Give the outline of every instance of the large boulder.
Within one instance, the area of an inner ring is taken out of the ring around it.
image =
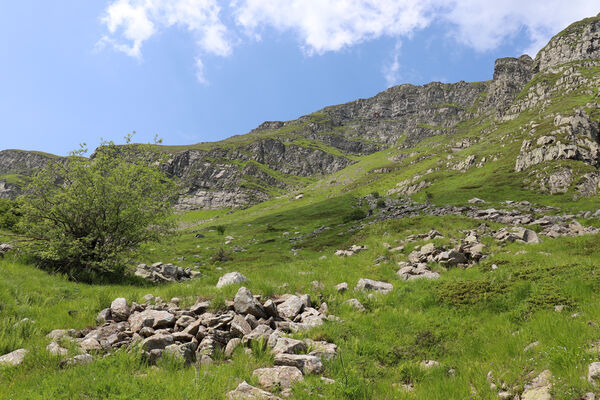
[[[240,287],[234,298],[234,308],[236,313],[244,315],[249,314],[253,315],[259,318],[266,318],[267,316],[261,304],[255,299],[250,290],[245,287]]]
[[[142,343],[142,349],[146,351],[150,351],[158,349],[162,350],[168,346],[174,344],[174,340],[172,335],[168,334],[163,334],[159,333],[149,337],[145,339]]]
[[[111,303],[110,310],[112,318],[117,322],[125,321],[129,318],[130,314],[130,309],[125,298],[117,298]]]
[[[230,400],[281,400],[281,398],[261,389],[254,387],[250,385],[245,381],[238,385],[236,389],[231,391],[227,393],[227,398]]]
[[[280,353],[275,355],[274,360],[274,364],[277,366],[292,366],[297,368],[301,370],[304,374],[319,373],[323,372],[324,367],[321,361],[318,357],[310,355]]]
[[[157,329],[173,327],[176,321],[176,316],[167,311],[157,310],[153,310],[145,310],[141,312],[137,312],[131,315],[128,320],[132,332],[139,332],[144,327],[150,327],[154,329]]]
[[[294,295],[290,295],[285,301],[277,306],[277,310],[279,315],[286,318],[292,319],[301,312],[305,304],[303,300],[299,297]]]
[[[290,387],[294,384],[303,380],[304,379],[301,371],[297,368],[293,366],[278,366],[271,368],[264,368],[258,369],[253,372],[253,375],[256,376],[261,386],[267,390],[278,389],[276,388],[285,389]]]
[[[552,381],[552,373],[548,370],[546,370],[541,373],[535,378],[533,380],[531,384],[525,385],[524,391],[521,397],[521,400],[552,400],[551,392],[552,386],[551,379]]]
[[[247,281],[249,280],[245,276],[238,272],[231,272],[226,274],[219,278],[219,280],[216,286],[217,288],[221,288],[225,286],[235,284],[242,283]]]
[[[20,365],[24,360],[25,357],[28,352],[26,349],[19,349],[10,353],[0,356],[0,366],[6,366],[4,365],[13,366]]]
[[[596,384],[599,380],[600,382],[600,362],[594,362],[589,365],[588,370],[588,382]]]
[[[384,294],[388,293],[393,290],[393,285],[389,283],[385,282],[372,280],[370,279],[363,278],[358,281],[355,290],[365,291],[370,290],[376,291]]]

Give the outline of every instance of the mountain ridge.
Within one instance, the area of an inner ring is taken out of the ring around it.
[[[389,148],[411,148],[429,137],[456,134],[459,124],[478,119],[492,125],[512,120],[545,100],[541,82],[556,84],[567,63],[588,63],[587,68],[594,68],[600,55],[600,17],[596,16],[574,23],[551,39],[534,59],[526,55],[517,58],[507,57],[495,60],[493,79],[484,82],[429,83],[422,86],[407,84],[392,87],[369,98],[326,107],[292,121],[266,121],[245,135],[237,135],[221,141],[187,146],[159,146],[159,150],[170,155],[163,168],[180,182],[181,192],[178,207],[182,209],[227,208],[243,207],[294,191],[356,163],[361,158]],[[0,151],[0,197],[13,198],[19,194],[21,185],[15,182],[15,174],[23,181],[51,157],[38,153],[16,153],[12,150]],[[585,145],[595,151],[596,136],[592,134]],[[556,156],[565,159],[586,158],[578,156]],[[565,80],[558,86],[573,84]],[[596,160],[597,156],[590,155],[586,159]],[[549,156],[547,162],[556,159]],[[548,73],[556,78],[553,82]]]

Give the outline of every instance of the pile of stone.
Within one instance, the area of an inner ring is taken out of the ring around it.
[[[412,242],[418,240],[432,240],[436,238],[443,238],[443,234],[442,236],[437,230],[431,230],[427,233],[410,235],[406,237],[405,242]]]
[[[570,223],[555,224],[547,225],[541,233],[546,236],[553,238],[564,236],[568,236],[572,237],[577,236],[600,233],[600,229],[590,226],[586,227],[581,225],[578,221],[574,220]]]
[[[0,246],[0,257],[2,257],[11,250],[13,249],[13,246],[9,244],[5,243],[1,243]]]
[[[349,248],[345,250],[336,250],[335,255],[342,257],[347,257],[352,256],[360,252],[368,249],[369,248],[365,245],[354,245]]]
[[[142,278],[155,283],[176,282],[198,278],[202,275],[199,271],[195,271],[190,268],[183,268],[170,264],[164,264],[160,261],[149,266],[145,264],[138,264],[135,272],[135,276]]]
[[[89,362],[92,354],[99,352],[108,353],[119,348],[140,349],[148,361],[153,362],[164,355],[169,354],[188,363],[210,364],[216,349],[223,349],[226,357],[230,357],[238,346],[250,347],[252,342],[261,339],[271,348],[276,366],[295,367],[301,374],[320,373],[324,370],[322,362],[335,356],[337,349],[335,344],[322,341],[296,340],[285,336],[290,333],[307,330],[320,325],[335,316],[327,316],[327,305],[323,302],[318,310],[314,308],[309,296],[288,294],[261,302],[259,296],[254,296],[246,287],[242,286],[224,311],[208,312],[210,302],[200,301],[185,310],[179,307],[180,298],[173,298],[168,304],[151,295],[144,296],[145,304],[129,303],[123,298],[114,299],[109,308],[102,310],[97,317],[101,326],[79,330],[54,330],[48,336],[52,341],[46,349],[56,355],[66,356],[68,352],[63,346],[65,339],[77,345],[81,352],[78,357],[64,360],[63,365],[77,364]]]
[[[520,227],[509,228],[511,229],[502,228],[497,231],[492,232],[492,237],[497,240],[501,242],[523,242],[529,244],[534,244],[541,243],[541,240],[535,231],[528,229]]]
[[[429,243],[417,248],[409,254],[408,259],[410,261],[399,262],[400,269],[397,272],[400,278],[408,281],[420,279],[436,279],[440,277],[439,273],[433,271],[429,268],[428,263],[438,263],[447,267],[457,266],[462,267],[466,267],[479,262],[484,256],[485,245],[480,243],[476,231],[468,231],[466,238],[462,243],[448,250],[442,247],[436,247],[434,243]]]

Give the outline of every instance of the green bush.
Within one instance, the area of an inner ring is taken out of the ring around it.
[[[16,226],[19,220],[21,214],[18,207],[17,203],[8,199],[0,199],[0,229],[11,230]]]
[[[384,199],[380,198],[378,199],[376,204],[377,208],[382,208],[386,207],[386,203]]]
[[[23,216],[18,227],[27,239],[23,247],[37,262],[40,267],[67,274],[72,278],[86,281],[95,280],[101,277],[123,277],[128,256],[142,243],[160,238],[172,228],[172,200],[176,190],[174,184],[158,167],[159,155],[153,151],[151,145],[136,145],[118,146],[111,142],[104,142],[99,150],[89,159],[78,156],[84,152],[75,152],[67,160],[51,162],[34,177],[21,198]]]
[[[360,220],[366,218],[367,214],[366,213],[363,209],[357,208],[355,209],[354,209],[349,213],[344,216],[343,221],[345,223],[353,221]]]

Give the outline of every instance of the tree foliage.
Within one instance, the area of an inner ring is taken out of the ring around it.
[[[12,230],[18,222],[20,216],[20,212],[18,208],[17,203],[8,199],[0,199],[0,229]]]
[[[24,246],[42,267],[69,274],[73,278],[89,281],[108,276],[121,276],[125,271],[127,257],[143,242],[160,239],[171,227],[172,200],[176,190],[174,183],[159,168],[158,155],[150,145],[133,145],[119,146],[106,141],[89,159],[80,156],[85,150],[74,152],[67,160],[51,162],[35,176],[20,199],[22,216],[19,228],[26,238]]]

